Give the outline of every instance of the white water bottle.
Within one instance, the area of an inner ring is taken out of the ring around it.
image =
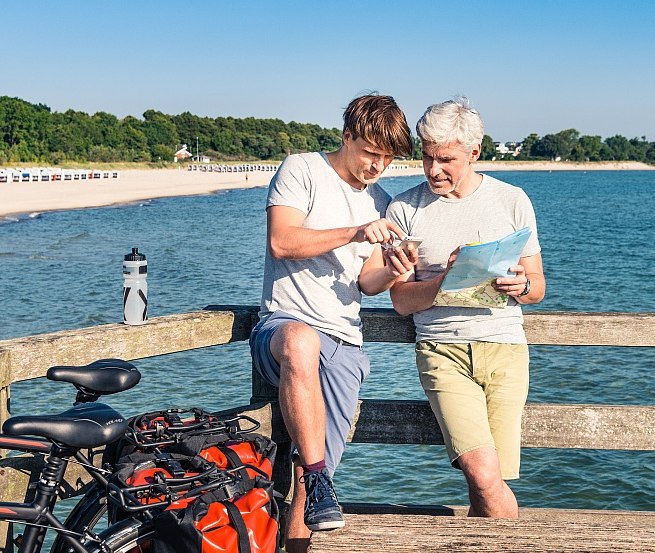
[[[124,288],[124,303],[123,307],[124,323],[130,325],[137,325],[144,324],[147,320],[147,263],[145,255],[138,252],[138,248],[132,248],[132,252],[124,256],[123,266]]]

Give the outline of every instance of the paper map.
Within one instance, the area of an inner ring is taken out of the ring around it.
[[[508,296],[495,290],[492,285],[497,277],[511,275],[509,267],[517,265],[531,232],[529,228],[525,227],[501,239],[481,244],[468,245],[462,247],[455,261],[449,270],[435,299],[433,305],[438,306],[478,307],[487,307],[504,308],[508,302]]]

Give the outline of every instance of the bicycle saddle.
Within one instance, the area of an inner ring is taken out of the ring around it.
[[[114,409],[104,404],[96,403],[81,403],[59,414],[38,416],[15,416],[5,421],[3,425],[3,432],[10,435],[25,435],[42,437],[61,445],[73,447],[78,449],[91,448],[107,444],[116,440],[122,436],[127,428],[127,421]]]
[[[54,381],[65,381],[73,384],[84,393],[95,397],[120,392],[132,388],[140,381],[141,375],[137,368],[130,363],[119,359],[101,359],[84,366],[58,366],[50,367],[46,374],[47,378]]]

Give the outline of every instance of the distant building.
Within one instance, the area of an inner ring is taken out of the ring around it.
[[[194,162],[203,163],[210,163],[210,161],[211,161],[209,157],[204,155],[197,155],[192,157],[194,158],[192,159]]]
[[[502,156],[510,155],[514,157],[518,156],[520,154],[522,147],[522,143],[512,142],[494,142],[495,149],[498,154]]]
[[[192,157],[192,154],[187,150],[187,146],[188,145],[184,144],[181,149],[178,150],[174,155],[174,162],[177,162]]]

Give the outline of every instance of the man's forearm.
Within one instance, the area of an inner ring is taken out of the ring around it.
[[[310,229],[299,227],[292,227],[270,238],[269,245],[272,256],[277,259],[306,259],[322,255],[351,242],[357,234],[357,227],[349,227],[321,230]]]
[[[523,296],[518,296],[514,298],[521,304],[536,304],[542,301],[545,295],[546,285],[543,274],[528,274],[527,277],[530,281],[530,289],[529,293]]]
[[[361,274],[358,283],[362,292],[366,295],[371,296],[378,294],[389,289],[397,279],[397,276],[392,274],[387,267],[383,267],[368,272],[365,274]]]
[[[407,315],[430,308],[433,305],[434,299],[440,287],[445,275],[440,275],[432,279],[425,281],[409,281],[394,285],[391,291],[391,297],[394,309],[401,315]]]

